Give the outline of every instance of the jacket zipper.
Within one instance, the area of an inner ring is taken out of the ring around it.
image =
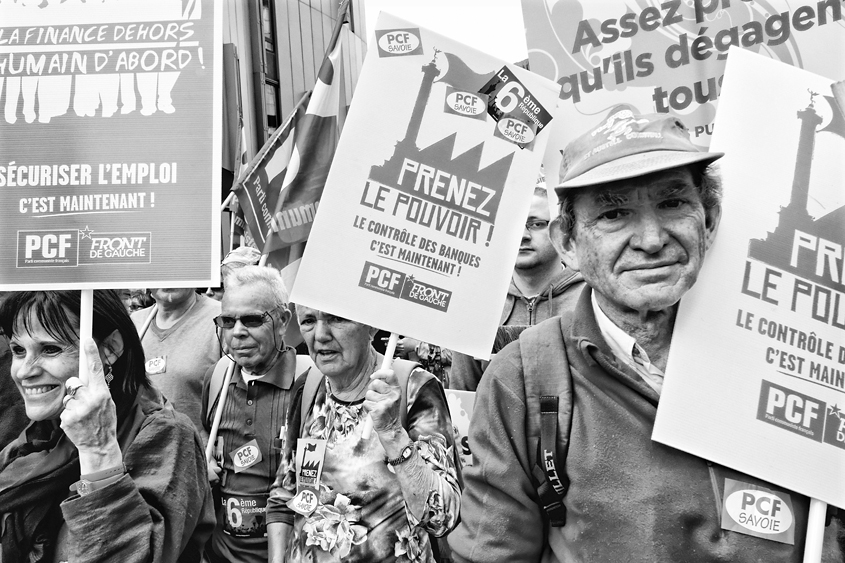
[[[527,308],[529,316],[529,325],[532,326],[534,325],[534,320],[533,316],[535,303],[538,297],[535,297],[530,299],[526,299],[527,304]]]

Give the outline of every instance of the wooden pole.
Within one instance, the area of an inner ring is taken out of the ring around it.
[[[149,328],[154,319],[157,312],[158,304],[154,303],[151,308],[148,316],[145,320],[143,325],[139,330],[139,339],[143,340],[144,336]]]
[[[79,379],[83,385],[88,385],[88,361],[86,352],[83,343],[87,338],[92,338],[93,332],[93,289],[85,289],[81,291],[80,316],[80,329],[79,336],[80,340],[79,351]]]
[[[227,369],[224,379],[217,407],[215,413],[206,448],[205,455],[207,463],[212,459],[214,448],[221,421],[223,409],[225,403],[227,399],[229,385],[233,376],[235,366],[235,362],[231,362]]]
[[[803,563],[821,563],[827,505],[825,502],[812,498],[809,513]]]

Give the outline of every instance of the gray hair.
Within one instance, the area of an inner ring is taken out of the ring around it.
[[[687,165],[693,177],[693,182],[697,188],[704,210],[708,211],[720,205],[722,197],[722,189],[721,178],[714,167],[697,165]],[[564,190],[558,194],[559,200],[559,214],[558,218],[561,232],[568,237],[572,237],[575,224],[574,203],[577,197],[585,191],[595,189],[596,186],[586,186],[582,188]],[[612,182],[603,185],[607,187],[613,186],[617,182]],[[663,171],[651,173],[656,174]]]
[[[234,287],[251,285],[256,284],[262,284],[270,290],[273,297],[274,305],[280,308],[287,308],[289,298],[289,294],[279,271],[274,268],[254,265],[245,265],[245,266],[231,270],[227,274],[225,278],[225,288],[229,289]]]

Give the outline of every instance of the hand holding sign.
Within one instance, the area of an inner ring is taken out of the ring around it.
[[[83,343],[87,360],[87,373],[80,372],[80,377],[72,377],[67,380],[68,395],[64,398],[65,408],[61,415],[61,427],[79,451],[81,474],[87,474],[117,466],[122,462],[122,455],[116,438],[116,409],[106,382],[102,363],[96,343],[92,338],[86,338]],[[88,384],[82,384],[86,379]]]
[[[373,429],[379,434],[380,440],[384,435],[385,439],[396,435],[402,431],[400,407],[401,393],[395,373],[392,369],[380,369],[370,376],[371,380],[365,396],[364,406],[373,422]]]

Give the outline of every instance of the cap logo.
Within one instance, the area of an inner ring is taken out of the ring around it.
[[[662,134],[658,132],[635,132],[631,125],[641,125],[650,123],[648,119],[636,119],[632,111],[628,110],[622,110],[610,116],[603,125],[592,131],[591,135],[595,136],[606,132],[608,141],[591,149],[585,156],[585,159],[600,152],[621,142],[623,137],[628,140],[633,139],[653,138],[658,139],[662,138]]]

